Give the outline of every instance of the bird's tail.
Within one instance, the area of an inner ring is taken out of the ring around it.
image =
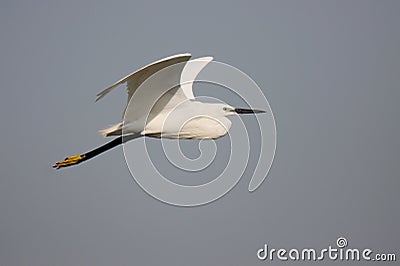
[[[122,128],[123,124],[122,122],[110,127],[105,129],[99,130],[100,134],[101,134],[105,137],[112,136],[121,136],[122,134]]]

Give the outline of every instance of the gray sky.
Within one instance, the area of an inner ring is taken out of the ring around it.
[[[0,264],[9,266],[70,265],[263,265],[269,262],[257,261],[256,253],[266,242],[274,247],[323,248],[334,243],[339,236],[347,237],[350,247],[369,248],[382,252],[397,252],[400,245],[399,172],[400,125],[399,120],[400,78],[400,3],[396,1],[266,1],[237,3],[209,1],[186,2],[164,1],[142,4],[131,1],[84,2],[78,1],[44,2],[1,1],[0,6],[0,32],[2,36],[0,54],[0,116],[2,127],[0,169]],[[124,160],[122,149],[118,148],[77,167],[55,172],[50,165],[67,155],[82,152],[106,142],[96,131],[119,121],[127,97],[122,88],[95,105],[94,100],[97,93],[123,76],[157,59],[181,52],[191,52],[194,57],[213,55],[216,60],[236,66],[252,77],[263,90],[273,109],[278,129],[278,145],[274,164],[265,183],[254,194],[247,191],[250,174],[246,174],[232,191],[212,204],[194,208],[180,208],[161,203],[143,192],[131,177]],[[325,261],[329,266],[345,263]]]

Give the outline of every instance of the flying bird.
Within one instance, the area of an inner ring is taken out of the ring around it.
[[[208,103],[196,101],[193,94],[193,81],[204,67],[214,59],[210,57],[205,57],[189,60],[192,54],[186,53],[165,58],[148,65],[123,78],[97,94],[96,102],[120,85],[125,83],[128,95],[128,102],[123,113],[123,121],[113,126],[99,131],[106,137],[117,136],[115,139],[91,151],[81,154],[70,156],[52,166],[57,169],[74,165],[90,159],[110,149],[135,138],[146,137],[180,139],[214,139],[227,135],[232,123],[227,117],[233,115],[262,113],[266,112],[261,110],[237,108],[222,103]]]

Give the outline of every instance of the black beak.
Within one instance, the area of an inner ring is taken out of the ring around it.
[[[250,109],[235,108],[234,112],[235,111],[238,114],[252,114],[261,113],[265,113],[265,111],[264,110]]]

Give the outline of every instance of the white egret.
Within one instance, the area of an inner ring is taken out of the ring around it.
[[[192,55],[187,53],[168,57],[146,66],[118,81],[98,94],[97,101],[121,84],[126,83],[128,96],[128,104],[124,112],[124,122],[100,131],[105,137],[112,136],[120,136],[112,141],[89,152],[68,157],[64,160],[56,163],[52,166],[57,169],[81,163],[129,140],[143,136],[160,138],[215,139],[224,136],[231,127],[231,122],[226,116],[241,114],[263,113],[265,111],[237,108],[225,104],[215,103],[205,103],[194,100],[192,86],[196,76],[214,58],[206,57],[188,61]],[[163,70],[170,68],[165,74],[151,82],[147,89],[137,92],[139,87],[147,82],[146,80]],[[134,93],[137,98],[131,108],[127,108]],[[151,109],[146,110],[146,106],[150,105]],[[167,119],[171,119],[169,123],[165,123]],[[183,84],[182,80],[189,81]],[[170,89],[166,93],[165,88]],[[157,99],[153,105],[153,99]]]

